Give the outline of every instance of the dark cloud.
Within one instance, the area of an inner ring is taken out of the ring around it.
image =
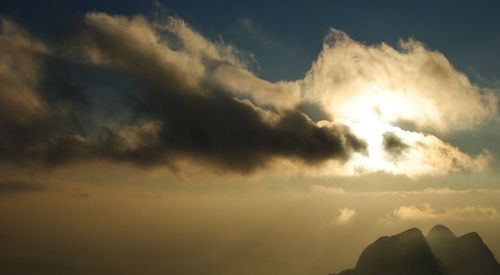
[[[297,109],[306,114],[310,118],[314,121],[328,120],[332,119],[331,115],[330,115],[325,111],[321,105],[316,103],[304,101],[300,103],[297,107]]]
[[[409,147],[406,143],[405,143],[397,136],[394,133],[390,132],[386,132],[383,136],[383,146],[384,150],[394,158],[396,159],[402,155]]]
[[[22,53],[17,47],[8,47],[6,54],[15,53],[12,58],[2,63],[14,68],[8,76],[5,72],[0,73],[1,78],[13,76],[12,88],[4,84],[0,96],[9,97],[7,89],[25,89],[32,105],[26,105],[26,101],[4,100],[0,104],[14,111],[15,116],[0,113],[0,159],[21,164],[62,165],[73,162],[93,159],[129,162],[144,166],[173,164],[180,157],[193,157],[219,168],[242,172],[250,172],[276,158],[288,158],[314,165],[330,159],[346,161],[352,151],[363,151],[367,145],[352,134],[347,127],[340,125],[318,126],[299,108],[277,108],[270,112],[247,100],[235,97],[234,93],[211,79],[210,74],[220,65],[238,66],[230,55],[211,44],[198,48],[200,41],[193,33],[183,36],[177,32],[176,49],[168,48],[168,42],[161,42],[152,25],[143,18],[130,19],[99,14],[90,14],[73,41],[72,53],[44,50],[43,45],[16,27],[14,36],[3,26],[0,44],[23,44],[26,49]],[[41,49],[33,53],[33,44]],[[29,87],[24,83],[26,79],[31,81]],[[31,71],[22,70],[29,64]],[[15,37],[22,42],[12,42]]]

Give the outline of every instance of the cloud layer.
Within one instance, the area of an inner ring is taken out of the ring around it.
[[[448,208],[442,211],[438,211],[434,209],[428,204],[424,204],[423,206],[416,206],[412,205],[408,206],[403,206],[393,211],[393,215],[399,219],[408,220],[434,220],[438,221],[451,220],[489,219],[491,218],[498,217],[498,211],[494,208],[490,207],[486,207],[468,206],[461,208]]]
[[[0,42],[0,159],[5,162],[39,166],[63,165],[77,161],[100,160],[132,163],[142,166],[164,165],[174,170],[179,160],[188,159],[217,169],[247,173],[281,160],[317,175],[355,174],[380,171],[411,176],[426,174],[443,174],[461,169],[480,170],[486,166],[489,156],[487,152],[477,157],[471,157],[433,135],[401,129],[398,123],[410,123],[419,128],[445,132],[472,127],[496,114],[496,98],[470,83],[466,76],[456,71],[442,54],[427,49],[420,43],[412,40],[401,43],[399,51],[387,45],[368,46],[352,40],[344,33],[332,30],[317,61],[302,80],[272,83],[258,77],[249,69],[244,55],[233,46],[208,40],[180,19],[174,18],[153,22],[142,16],[128,17],[89,12],[80,21],[72,36],[60,38],[65,43],[51,44],[37,39],[11,21],[2,20]],[[317,114],[326,119],[318,121]]]

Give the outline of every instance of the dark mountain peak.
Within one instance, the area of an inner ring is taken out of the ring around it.
[[[368,247],[366,248],[374,247],[378,245],[384,246],[403,241],[406,242],[410,242],[407,244],[412,244],[411,241],[421,242],[424,241],[425,243],[425,238],[421,230],[417,228],[411,228],[409,229],[404,231],[400,233],[390,236],[384,236],[380,237],[373,243]]]
[[[439,224],[432,227],[427,234],[427,240],[432,249],[436,254],[436,247],[438,250],[445,249],[453,249],[454,243],[457,238],[449,228],[443,225]]]
[[[477,232],[471,232],[466,234],[465,234],[459,237],[460,240],[470,242],[478,242],[483,243],[482,239]]]
[[[455,234],[447,227],[443,225],[439,224],[434,226],[428,231],[427,238],[432,238],[436,237],[443,238],[456,238]]]
[[[478,274],[485,275],[500,275],[495,257],[484,243],[478,233],[474,232],[468,233],[457,238],[449,229],[435,226],[429,233],[427,237],[428,242],[434,254],[441,262],[449,274],[454,275],[474,275]]]
[[[412,228],[398,234],[391,236],[382,237],[367,247],[362,253],[353,272],[348,274],[358,274],[362,275],[369,274],[379,274],[390,275],[395,274],[418,275],[442,275],[437,262],[421,230],[416,228]]]
[[[418,228],[412,228],[395,235],[380,237],[363,251],[354,269],[346,270],[338,274],[345,275],[372,275],[376,274],[391,275],[444,275],[500,275],[500,268],[494,256],[478,234],[474,232],[458,237],[448,228],[443,225],[435,225],[428,233],[426,238]]]
[[[423,238],[423,234],[421,230],[415,227],[411,228],[396,235],[396,236],[405,235],[417,235],[418,237],[422,236]]]
[[[421,230],[417,228],[411,228],[409,229],[394,235],[390,236],[382,236],[377,239],[374,243],[375,244],[376,243],[391,242],[397,239],[408,239],[410,238],[425,239],[425,238]]]
[[[468,262],[478,267],[475,269],[481,270],[482,274],[500,274],[500,270],[498,270],[498,264],[496,258],[487,246],[483,241],[479,234],[475,232],[471,232],[464,235],[458,238]],[[491,270],[495,270],[496,268],[496,272],[492,272]]]

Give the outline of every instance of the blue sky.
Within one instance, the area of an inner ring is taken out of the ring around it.
[[[241,49],[254,53],[260,65],[258,72],[263,78],[274,81],[296,79],[301,78],[308,69],[320,51],[323,39],[331,26],[344,31],[356,40],[372,44],[384,42],[395,45],[400,38],[406,39],[412,37],[423,42],[429,47],[443,52],[453,64],[477,81],[487,85],[493,85],[500,74],[500,66],[496,59],[500,54],[500,18],[498,14],[500,7],[498,1],[317,1],[313,3],[306,1],[222,1],[164,0],[157,2],[172,15],[179,16],[205,35],[213,39],[221,37],[226,41],[235,44]],[[156,10],[154,1],[113,0],[109,1],[12,1],[2,1],[0,12],[28,25],[30,29],[37,29],[40,34],[47,31],[46,25],[51,29],[64,29],[68,23],[68,19],[76,15],[95,10],[115,14],[133,15],[138,14],[153,15]],[[241,25],[242,19],[250,21],[253,29],[252,35]]]

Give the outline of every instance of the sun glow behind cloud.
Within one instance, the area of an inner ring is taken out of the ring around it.
[[[487,165],[491,156],[489,152],[485,150],[476,157],[472,157],[462,152],[457,148],[444,142],[435,136],[430,134],[419,132],[404,130],[394,125],[372,117],[364,120],[357,120],[353,121],[345,120],[338,120],[350,128],[356,136],[360,137],[367,142],[367,153],[355,153],[345,166],[344,173],[348,175],[369,173],[376,172],[385,172],[397,175],[405,175],[411,177],[416,177],[428,174],[446,174],[452,171],[457,171],[462,169],[477,172],[482,171]],[[397,152],[391,152],[387,144],[388,133],[395,138],[399,144],[400,148]]]
[[[337,122],[348,126],[354,134],[364,140],[367,144],[366,152],[356,152],[339,173],[347,175],[380,172],[417,177],[423,175],[445,174],[458,170],[481,171],[486,167],[491,157],[489,151],[485,150],[477,156],[470,156],[437,137],[439,134],[472,128],[484,121],[496,116],[498,100],[494,95],[471,83],[466,76],[456,70],[441,53],[427,49],[422,43],[412,40],[400,41],[400,51],[386,44],[371,46],[354,41],[343,32],[333,29],[325,41],[322,53],[302,83],[304,97],[322,106]],[[401,127],[405,124],[411,126],[408,130]]]
[[[13,80],[9,89],[25,89],[39,108],[34,116],[9,93],[0,91],[1,109],[18,111],[15,116],[29,118],[27,122],[16,121],[11,114],[0,114],[0,118],[10,129],[4,143],[15,144],[25,132],[36,132],[41,123],[52,130],[38,133],[24,144],[9,147],[3,155],[34,162],[59,165],[74,161],[102,159],[148,166],[159,165],[174,167],[187,158],[204,166],[245,173],[261,170],[292,171],[272,164],[289,164],[300,173],[317,176],[354,175],[376,172],[384,172],[412,177],[441,174],[460,170],[479,171],[487,166],[490,155],[487,151],[474,157],[438,138],[441,134],[472,128],[496,115],[497,98],[469,81],[465,75],[457,71],[443,55],[414,40],[402,41],[398,49],[386,44],[368,45],[352,40],[343,32],[333,29],[325,40],[321,53],[302,80],[270,82],[253,73],[237,48],[222,42],[211,41],[193,29],[181,19],[170,17],[156,22],[142,16],[128,17],[89,12],[84,17],[82,29],[74,34],[79,39],[67,38],[66,52],[49,47],[12,22],[3,19],[1,41],[12,58],[0,60],[0,67],[12,68],[0,72],[0,78],[11,79],[25,76],[25,71],[13,71],[13,63],[22,64],[37,76],[29,88]],[[119,109],[112,111],[125,114],[123,120],[104,119],[102,114],[108,112],[94,91],[113,89],[109,96]],[[71,76],[66,79],[74,89],[75,94],[58,98],[52,90],[65,90],[66,84],[54,72],[63,71]],[[313,114],[299,107],[311,103],[328,116],[318,121],[312,120]],[[84,97],[89,103],[87,110],[90,114],[82,117],[76,97]],[[111,89],[100,86],[102,78],[114,85]],[[109,73],[103,76],[95,74],[95,67]],[[85,84],[72,79],[95,79]],[[403,129],[402,122],[413,125],[412,129]],[[135,97],[137,102],[123,101],[128,97]],[[106,133],[98,134],[104,128]]]

